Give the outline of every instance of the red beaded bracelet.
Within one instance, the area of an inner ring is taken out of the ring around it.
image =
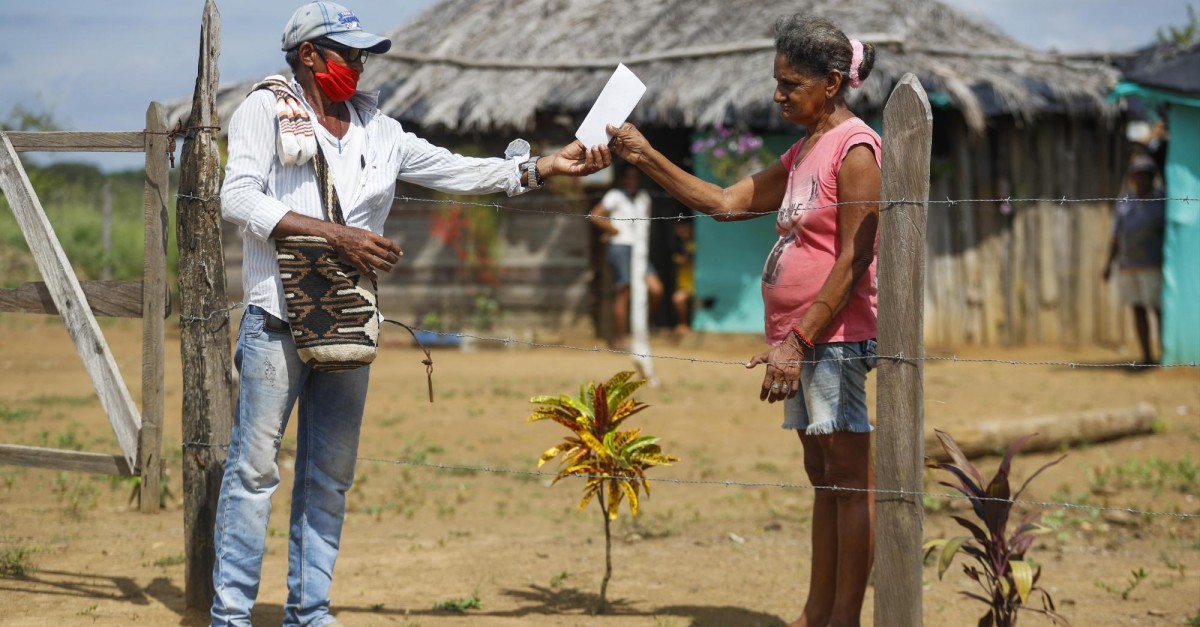
[[[792,330],[797,336],[803,346],[810,350],[814,349],[814,344],[800,331],[798,327],[793,326]]]

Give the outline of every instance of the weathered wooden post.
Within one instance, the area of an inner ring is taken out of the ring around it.
[[[103,260],[101,275],[101,280],[107,281],[112,280],[112,204],[111,181],[106,179],[101,189],[101,245]]]
[[[146,513],[158,513],[163,471],[162,448],[162,427],[164,416],[165,373],[163,341],[167,308],[167,198],[169,182],[166,115],[162,105],[154,101],[146,111],[144,207],[144,248],[142,298],[143,353],[142,358],[142,423],[138,435],[138,464],[140,480],[139,510]]]
[[[184,395],[182,412],[184,449],[183,461],[186,607],[198,609],[209,608],[213,597],[212,574],[214,560],[213,531],[220,484],[226,458],[232,420],[230,332],[220,225],[220,165],[214,130],[218,123],[215,100],[218,83],[217,61],[220,49],[219,14],[213,0],[207,0],[203,15],[197,78],[189,126],[182,152],[180,191],[177,206],[177,237],[179,249],[181,344]]]
[[[877,454],[876,543],[874,621],[880,627],[916,627],[922,623],[922,536],[923,502],[919,493],[923,486],[923,303],[927,208],[933,119],[926,93],[915,76],[909,73],[900,80],[885,107],[882,151],[882,208],[879,237],[878,282],[879,326],[879,364],[877,384]]]

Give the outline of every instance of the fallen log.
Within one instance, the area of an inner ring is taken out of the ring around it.
[[[1096,410],[1063,415],[977,422],[948,432],[968,457],[973,458],[991,454],[1001,455],[1011,443],[1026,434],[1037,433],[1021,451],[1028,452],[1055,450],[1078,444],[1097,443],[1152,432],[1152,424],[1158,413],[1151,404],[1143,402],[1134,407],[1118,410]],[[949,459],[933,432],[925,435],[925,449],[927,457],[939,461],[945,461]]]

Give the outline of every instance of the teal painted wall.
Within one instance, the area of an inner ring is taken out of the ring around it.
[[[1164,254],[1162,308],[1162,326],[1163,364],[1200,363],[1200,245],[1200,108],[1173,103],[1170,110],[1168,123],[1171,135],[1168,151],[1165,176],[1167,183],[1166,196],[1171,199],[1188,198],[1192,200],[1168,200],[1166,234]]]
[[[773,214],[747,221],[723,223],[701,216],[696,218],[695,234],[697,250],[695,264],[696,302],[709,305],[698,308],[693,318],[693,328],[702,331],[763,334],[764,311],[761,294],[761,271],[766,258],[777,238]],[[764,146],[775,155],[782,155],[803,135],[799,131],[794,135],[769,135],[763,137]],[[702,154],[693,154],[695,174],[702,179],[719,184],[727,184],[716,180],[709,160]],[[695,139],[707,138],[708,134],[696,134]]]

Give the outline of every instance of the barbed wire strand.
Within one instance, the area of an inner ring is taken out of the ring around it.
[[[985,363],[1006,365],[1075,368],[1168,369],[1200,368],[1200,363],[1192,362],[1177,364],[1148,364],[1136,362],[1108,363],[1095,363],[1043,360],[1034,361],[994,358],[973,358],[954,355],[928,355],[921,357],[914,357],[899,354],[852,357],[844,357],[804,361],[813,364],[840,362],[849,362],[872,359],[905,362],[940,361],[962,363]],[[413,327],[413,331],[443,337],[475,340],[502,344],[506,346],[517,345],[540,349],[552,349],[601,354],[610,354],[635,358],[685,362],[700,364],[746,366],[747,362],[703,358],[692,356],[657,354],[596,346],[584,347],[561,344],[537,342],[509,337],[492,337],[463,332],[449,332]],[[181,322],[203,322],[241,307],[243,303],[237,303],[202,316],[179,315]],[[772,362],[764,362],[768,365],[783,365]]]
[[[655,477],[653,482],[680,485],[693,485],[746,488],[771,488],[795,490],[819,490],[872,493],[879,495],[943,498],[947,499],[989,501],[1009,503],[1047,508],[1071,509],[1101,512],[1120,512],[1139,516],[1176,518],[1181,520],[1200,519],[1200,515],[1178,512],[1162,512],[1125,507],[1103,506],[1057,501],[1039,501],[990,497],[968,497],[963,494],[834,486],[821,486],[776,482],[756,482],[736,480],[708,479],[684,479],[665,477]],[[359,456],[356,461],[415,467],[445,472],[464,473],[478,473],[546,478],[557,478],[559,474],[554,472],[496,467],[438,463],[418,460],[400,460]],[[639,481],[639,478],[598,474],[567,475],[566,478],[630,481]],[[228,449],[231,445],[221,445],[202,442],[183,442],[182,448]],[[280,448],[280,452],[297,453],[294,449]]]
[[[842,206],[884,203],[889,206],[880,209],[885,211],[896,205],[946,205],[951,207],[961,204],[1004,203],[1050,203],[1054,204],[1116,202],[1120,201],[1144,203],[1170,200],[1189,203],[1200,202],[1200,198],[1184,197],[1143,198],[1118,197],[1073,199],[1063,198],[1052,198],[953,199],[918,201],[902,199],[871,201],[844,201],[813,206],[795,206],[773,210],[732,214],[741,217],[756,217],[776,214],[786,211],[811,211]],[[720,219],[721,215],[700,214],[638,217],[597,217],[587,213],[575,213],[549,209],[540,209],[517,207],[496,202],[487,203],[448,199],[428,199],[401,195],[393,198],[398,201],[477,207],[521,213],[550,215],[572,217],[588,220],[637,221],[673,221],[693,219]]]

